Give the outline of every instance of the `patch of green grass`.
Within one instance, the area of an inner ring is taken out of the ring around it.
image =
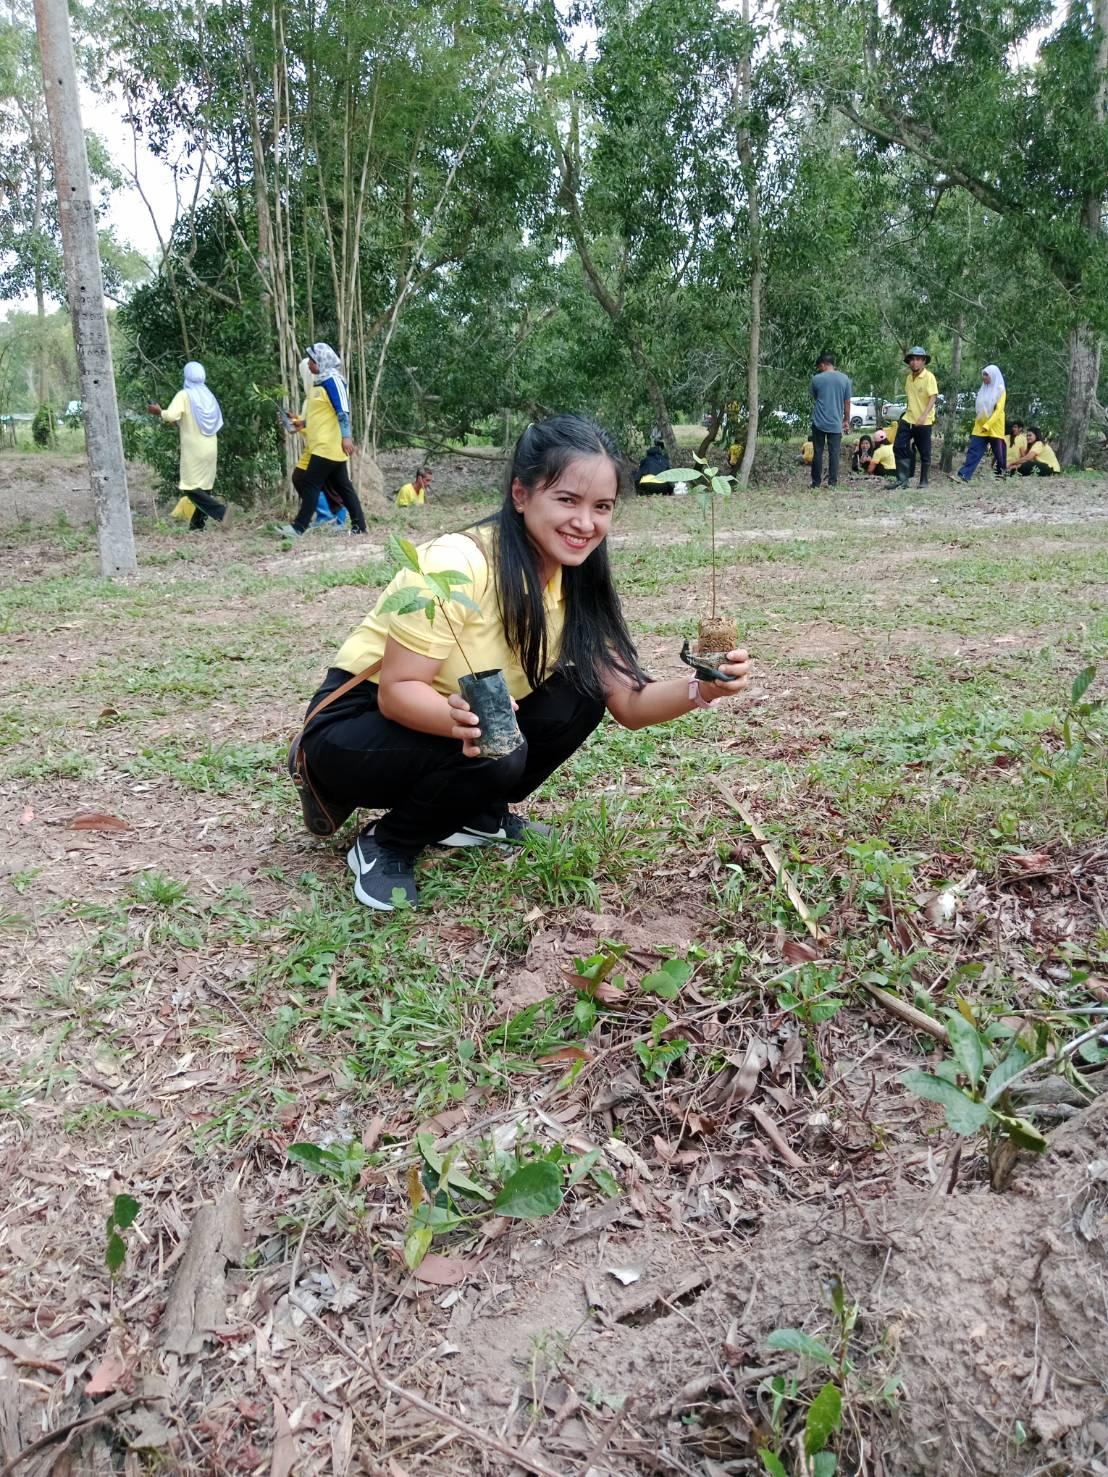
[[[161,744],[146,747],[138,755],[123,761],[120,767],[138,779],[167,778],[194,792],[206,794],[230,795],[243,790],[258,794],[275,794],[288,787],[280,772],[281,748],[266,744],[206,744],[194,746],[181,741],[168,740]]]

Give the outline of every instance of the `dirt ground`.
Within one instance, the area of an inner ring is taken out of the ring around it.
[[[377,595],[387,523],[361,542],[319,534],[283,551],[251,516],[199,539],[150,516],[149,489],[133,480],[140,576],[110,587],[98,581],[80,465],[29,457],[0,466],[0,1090],[0,1476],[57,1473],[608,1477],[766,1472],[817,1473],[804,1447],[805,1413],[831,1374],[843,1392],[838,1471],[901,1477],[1108,1477],[1108,1074],[1092,1061],[1079,1088],[1028,1100],[1050,1148],[1015,1161],[1007,1189],[993,1192],[982,1139],[956,1137],[899,1074],[941,1060],[939,1041],[886,1008],[889,993],[938,1020],[957,999],[990,1000],[995,1020],[1055,1026],[1108,1002],[1108,855],[1104,773],[1039,792],[1021,735],[1105,639],[1108,598],[1108,481],[1090,478],[897,500],[861,483],[831,501],[788,486],[753,492],[720,532],[728,588],[760,667],[749,703],[646,737],[605,732],[534,806],[585,847],[560,861],[453,855],[428,866],[427,911],[384,925],[349,903],[342,842],[309,841],[279,763],[284,743],[330,652]],[[689,500],[651,499],[624,511],[613,544],[629,619],[652,671],[677,674],[676,647],[703,600],[704,528]],[[479,1182],[511,1155],[591,1156],[608,1179],[582,1179],[544,1220],[489,1213],[442,1237],[413,1274],[403,1254],[433,1159],[454,1149]],[[543,1036],[529,1010],[565,1024],[582,992],[573,960],[621,945],[626,995],[583,1036]],[[415,538],[488,509],[493,479],[461,457],[443,467],[435,504],[394,525]],[[797,913],[743,812],[766,825],[818,916]],[[117,1276],[108,1273],[106,1220],[121,1193],[138,1203]],[[668,959],[689,963],[662,1035],[650,978]],[[344,1147],[350,1171],[314,1175],[286,1151],[299,1144]],[[802,975],[837,1001],[830,1014],[782,1005],[784,983]],[[782,1328],[826,1343],[830,1365],[769,1342]],[[650,1053],[680,1032],[685,1056],[653,1076]],[[872,746],[854,771],[838,772],[856,742],[893,746],[896,767]],[[397,453],[385,481],[408,474],[411,458]]]

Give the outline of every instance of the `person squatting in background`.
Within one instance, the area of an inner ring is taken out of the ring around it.
[[[664,494],[673,494],[673,484],[651,484],[641,485],[641,479],[645,476],[655,476],[670,469],[670,461],[665,449],[662,439],[656,439],[643,456],[634,475],[635,489],[643,495]]]
[[[422,587],[423,575],[402,569],[338,652],[309,708],[299,746],[313,783],[300,793],[309,830],[318,831],[309,812],[316,791],[339,824],[359,806],[386,812],[360,832],[347,857],[358,902],[380,911],[417,904],[415,861],[428,846],[521,845],[528,832],[548,829],[508,809],[528,797],[579,749],[607,713],[632,731],[704,709],[741,692],[749,683],[746,651],[728,651],[719,669],[730,681],[704,681],[692,674],[654,682],[641,667],[612,580],[606,542],[620,484],[620,456],[610,436],[592,421],[566,414],[529,426],[515,446],[501,510],[471,529],[435,538],[419,547],[419,566],[426,572],[463,571],[473,598],[443,603],[444,620],[429,624],[422,611],[397,610],[396,593]],[[502,757],[481,756],[479,720],[459,691],[459,678],[472,671],[502,670],[523,737],[522,745]],[[325,698],[347,689],[323,710]]]
[[[848,428],[852,389],[849,377],[837,370],[835,356],[826,350],[819,356],[816,373],[810,381],[810,393],[813,403],[811,430],[813,453],[811,468],[811,485],[814,490],[821,485],[824,448],[827,452],[827,487],[837,486],[841,437]]]
[[[897,476],[897,466],[893,449],[884,430],[880,430],[875,433],[872,454],[864,466],[868,474],[881,476]]]
[[[432,470],[426,466],[421,466],[415,474],[412,480],[404,484],[398,491],[395,498],[395,505],[399,508],[411,506],[424,506],[426,501],[425,494],[430,485],[432,478]]]
[[[1008,424],[1006,464],[1008,475],[1012,475],[1012,463],[1022,457],[1027,447],[1026,425],[1020,420],[1011,420]]]
[[[873,454],[874,439],[867,434],[863,434],[859,439],[851,455],[851,472],[856,474],[867,472],[867,465]]]
[[[148,404],[148,412],[166,424],[177,424],[179,431],[180,453],[178,486],[181,493],[193,503],[194,509],[189,526],[194,531],[204,530],[208,515],[222,523],[226,513],[226,505],[211,495],[217,473],[218,451],[218,433],[223,425],[222,411],[217,399],[207,386],[204,368],[199,362],[191,361],[184,366],[183,387],[164,410],[155,401]]]
[[[349,476],[348,461],[354,450],[351,429],[349,394],[338,356],[330,345],[320,342],[309,347],[306,356],[312,381],[305,400],[304,415],[293,422],[294,428],[305,432],[308,460],[299,487],[300,507],[291,524],[280,526],[276,531],[282,537],[298,538],[308,529],[317,510],[319,493],[326,486],[337,495],[349,513],[354,534],[363,534],[366,530],[364,515],[356,492]]]
[[[1005,439],[1005,418],[1006,390],[1004,378],[998,366],[990,364],[981,371],[981,383],[976,396],[976,417],[967,448],[964,464],[953,477],[968,484],[987,449],[992,451],[994,475],[1002,478],[1005,474],[1007,458],[1007,443]]]
[[[920,472],[918,487],[928,487],[932,450],[932,429],[935,418],[938,390],[936,378],[926,367],[931,357],[922,346],[912,346],[903,359],[909,370],[905,383],[906,410],[898,422],[894,448],[898,488],[907,489],[911,475],[911,459],[913,451],[918,452]]]
[[[1060,474],[1061,468],[1054,450],[1045,440],[1039,427],[1030,425],[1027,430],[1027,444],[1022,456],[1012,462],[1009,466],[1010,473],[1018,471],[1021,476],[1048,476]]]

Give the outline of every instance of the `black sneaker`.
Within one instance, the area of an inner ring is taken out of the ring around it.
[[[355,877],[354,894],[358,901],[375,910],[392,911],[399,905],[415,908],[419,903],[414,876],[415,855],[378,845],[371,827],[360,833],[347,856],[347,862]]]
[[[494,844],[521,846],[528,833],[544,836],[551,835],[551,828],[545,824],[517,816],[507,810],[498,815],[490,812],[478,817],[455,832],[439,841],[438,845],[450,847],[467,847]]]

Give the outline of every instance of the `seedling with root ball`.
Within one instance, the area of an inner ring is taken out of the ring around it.
[[[706,499],[709,512],[711,556],[710,606],[708,617],[699,623],[695,653],[690,651],[689,641],[685,642],[680,654],[682,661],[696,670],[698,677],[706,681],[724,682],[735,680],[717,669],[736,645],[738,637],[736,624],[731,618],[717,616],[717,577],[715,501],[717,497],[730,497],[734,487],[734,477],[708,465],[705,460],[694,453],[695,466],[690,468],[675,468],[642,477],[641,482],[657,484],[685,484],[688,491],[699,495]]]

